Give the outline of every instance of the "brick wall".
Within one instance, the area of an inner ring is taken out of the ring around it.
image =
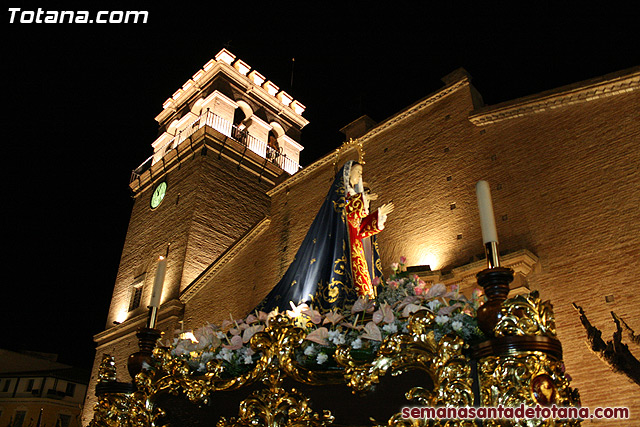
[[[96,401],[94,392],[98,369],[103,353],[115,356],[119,380],[129,381],[126,365],[127,357],[138,349],[135,328],[130,328],[127,324],[146,314],[155,275],[158,256],[165,253],[167,244],[171,243],[162,303],[178,298],[180,292],[235,241],[269,212],[269,198],[265,193],[272,187],[252,174],[225,159],[219,159],[210,149],[205,157],[197,153],[166,175],[168,186],[165,198],[158,208],[150,210],[150,199],[154,186],[137,195],[133,208],[106,325],[107,331],[115,327],[114,321],[125,322],[120,328],[128,328],[128,332],[98,342],[83,418],[87,424],[92,417],[93,407]],[[131,286],[135,278],[146,272],[140,308],[128,313]],[[159,326],[170,337],[178,326],[175,322],[164,323]]]
[[[608,339],[613,331],[609,311],[614,310],[640,331],[639,298],[634,290],[635,274],[633,267],[640,258],[640,178],[638,174],[640,130],[637,118],[638,98],[637,91],[558,108],[482,126],[472,124],[468,117],[473,109],[470,87],[465,86],[365,139],[366,163],[363,177],[380,196],[379,204],[393,199],[396,208],[379,240],[385,267],[405,254],[410,265],[431,264],[432,269],[446,269],[463,264],[483,252],[474,183],[485,178],[491,185],[502,250],[530,249],[541,259],[527,282],[554,304],[559,337],[564,347],[567,369],[581,393],[583,406],[629,406],[636,422],[640,419],[640,390],[622,376],[612,373],[585,345],[586,334],[570,302],[584,306],[593,324],[601,328]],[[293,258],[333,179],[334,167],[330,162],[271,196],[271,227],[231,262],[187,304],[185,315],[191,328],[208,321],[218,321],[230,315],[241,316],[257,304],[279,278]],[[605,303],[604,295],[614,295],[614,303]]]
[[[210,149],[208,155],[203,156],[198,153],[175,170],[166,175],[168,189],[164,200],[158,208],[151,210],[149,206],[152,191],[148,188],[136,197],[126,238],[106,327],[113,327],[113,321],[122,321],[128,307],[131,285],[136,277],[146,272],[145,285],[140,308],[127,316],[144,313],[150,297],[158,256],[165,253],[167,244],[171,243],[162,302],[173,299],[228,247],[268,212],[269,197],[265,193],[271,186],[225,159],[220,160]]]
[[[480,178],[490,181],[502,250],[528,249],[539,257],[539,263],[527,279],[530,286],[554,304],[559,337],[563,344],[567,369],[581,393],[583,406],[629,406],[636,426],[640,419],[640,390],[621,375],[614,374],[586,348],[584,331],[570,302],[582,304],[592,323],[602,329],[604,339],[610,339],[613,328],[609,313],[613,309],[640,332],[640,303],[633,274],[640,258],[640,175],[640,125],[637,118],[639,96],[636,91],[555,108],[481,126],[474,125],[468,118],[473,109],[470,86],[464,83],[447,95],[428,98],[365,136],[366,163],[363,176],[384,203],[392,199],[397,206],[379,240],[384,267],[404,255],[410,265],[430,264],[433,269],[447,269],[467,263],[483,251],[474,187]],[[185,328],[196,328],[207,322],[220,322],[223,318],[243,316],[269,292],[292,260],[336,173],[332,161],[319,161],[275,191],[268,201],[266,185],[258,184],[255,177],[237,171],[232,163],[209,156],[185,163],[181,169],[170,174],[168,197],[156,211],[149,211],[149,192],[140,196],[134,207],[107,326],[116,318],[115,308],[124,297],[139,265],[149,264],[168,241],[172,242],[167,281],[175,284],[169,296],[174,297],[268,210],[270,226],[241,249],[238,255],[222,266],[184,307]],[[120,364],[137,347],[131,335],[114,345],[105,343],[104,349],[115,352]],[[338,159],[336,167],[356,156],[352,153]],[[614,295],[614,302],[605,304],[604,295]],[[180,203],[176,203],[175,188],[180,188]]]

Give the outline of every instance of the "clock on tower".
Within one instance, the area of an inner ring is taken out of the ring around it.
[[[97,369],[103,352],[112,354],[117,361],[125,361],[129,355],[137,350],[136,329],[144,325],[160,255],[166,255],[166,272],[158,314],[157,328],[169,333],[178,328],[184,312],[183,292],[209,267],[250,230],[266,218],[270,205],[269,190],[299,170],[299,155],[303,147],[298,143],[301,129],[309,122],[301,116],[304,106],[224,48],[164,103],[162,111],[156,118],[160,126],[159,136],[151,145],[154,153],[133,172],[129,186],[133,194],[134,203],[116,280],[105,331],[96,335],[97,349],[93,378],[86,407],[91,410]],[[126,372],[126,367],[119,367],[118,372]]]

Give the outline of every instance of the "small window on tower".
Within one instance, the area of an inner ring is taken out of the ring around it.
[[[137,278],[131,286],[130,297],[129,310],[127,311],[132,311],[138,308],[140,305],[142,294],[143,289],[144,275]]]
[[[75,393],[76,384],[74,383],[68,382],[66,386],[66,390],[65,393],[68,397],[69,396],[73,397]]]
[[[27,389],[25,390],[29,392],[33,390],[34,384],[34,379],[29,379],[27,385]]]
[[[59,414],[56,422],[56,426],[65,427],[69,427],[71,420],[71,416],[66,414]]]
[[[26,411],[22,410],[20,410],[15,412],[15,415],[13,419],[13,423],[12,426],[17,426],[22,427],[26,416]]]

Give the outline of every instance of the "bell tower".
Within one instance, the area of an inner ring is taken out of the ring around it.
[[[106,324],[105,330],[95,336],[97,350],[83,418],[83,425],[91,419],[98,366],[104,352],[114,355],[121,376],[127,372],[125,364],[128,355],[137,350],[136,330],[145,324],[160,254],[166,257],[166,273],[160,303],[157,328],[168,333],[179,327],[183,306],[179,299],[181,292],[224,252],[269,213],[270,199],[266,192],[300,169],[300,133],[308,121],[301,116],[306,107],[224,48],[168,99],[164,102],[162,112],[155,117],[159,125],[159,136],[151,144],[153,151],[149,158],[133,171],[129,185],[134,202]]]

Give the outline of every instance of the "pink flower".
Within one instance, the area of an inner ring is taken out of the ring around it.
[[[245,320],[246,324],[251,325],[251,324],[256,322],[260,320],[254,315],[253,314],[249,314]]]
[[[373,301],[369,301],[369,298],[360,296],[355,302],[351,310],[352,314],[365,311],[369,313],[373,312],[375,308],[375,305]]]
[[[406,305],[418,302],[421,300],[416,296],[406,296],[404,299],[397,304],[396,309],[399,310],[405,307]]]
[[[400,259],[400,263],[401,265],[405,265],[406,264],[407,258],[405,256],[401,256]]]
[[[230,341],[230,345],[223,345],[223,347],[228,349],[231,350],[235,350],[240,349],[243,345],[243,341],[241,336],[239,335],[235,335]]]
[[[368,339],[374,341],[382,341],[381,331],[380,330],[376,324],[372,321],[369,321],[364,327],[364,332],[361,336],[361,338]]]
[[[390,289],[397,289],[398,287],[398,282],[396,281],[390,281],[388,284]]]
[[[439,309],[437,313],[439,315],[449,315],[454,312],[457,308],[459,308],[463,307],[461,303],[457,303],[455,304],[450,306],[446,306]]]
[[[415,295],[421,295],[426,294],[427,288],[427,287],[426,283],[422,280],[420,280],[416,275],[416,279],[419,283],[414,287],[414,291]]]
[[[301,314],[308,316],[310,321],[315,324],[319,324],[322,320],[322,316],[318,311],[311,308],[303,310],[302,310]]]
[[[395,319],[393,311],[387,303],[382,303],[380,309],[373,313],[373,323],[377,324],[383,321],[385,323],[392,323]]]
[[[446,292],[446,286],[443,284],[439,283],[432,286],[429,290],[426,295],[427,298],[435,298],[445,294]]]
[[[411,314],[420,310],[425,309],[425,307],[419,305],[413,304],[409,304],[403,308],[402,317],[406,318],[410,316]]]
[[[392,263],[391,266],[391,268],[394,272],[398,270],[399,266],[399,264],[397,263]]]
[[[328,342],[326,340],[328,336],[328,329],[324,327],[321,327],[317,329],[308,334],[307,335],[305,339],[310,341],[315,342],[321,345],[328,345]]]
[[[264,330],[264,326],[262,325],[255,325],[253,326],[248,327],[250,328],[245,329],[243,335],[242,334],[242,339],[243,343],[248,343],[253,335],[258,332],[260,332]]]
[[[344,319],[344,316],[336,312],[332,311],[328,313],[327,313],[323,322],[323,324],[332,323],[330,324],[335,325],[339,322]]]
[[[361,325],[357,325],[357,326],[352,323],[348,322],[343,322],[339,325],[350,329],[361,330],[365,326]],[[356,319],[354,321],[355,324],[357,321],[357,316]]]
[[[376,286],[380,285],[381,281],[380,277],[374,277],[373,281],[372,279],[372,283],[375,287]]]
[[[228,331],[233,325],[234,327],[234,322],[233,322],[228,319],[225,319],[222,321],[221,330],[224,332]]]

